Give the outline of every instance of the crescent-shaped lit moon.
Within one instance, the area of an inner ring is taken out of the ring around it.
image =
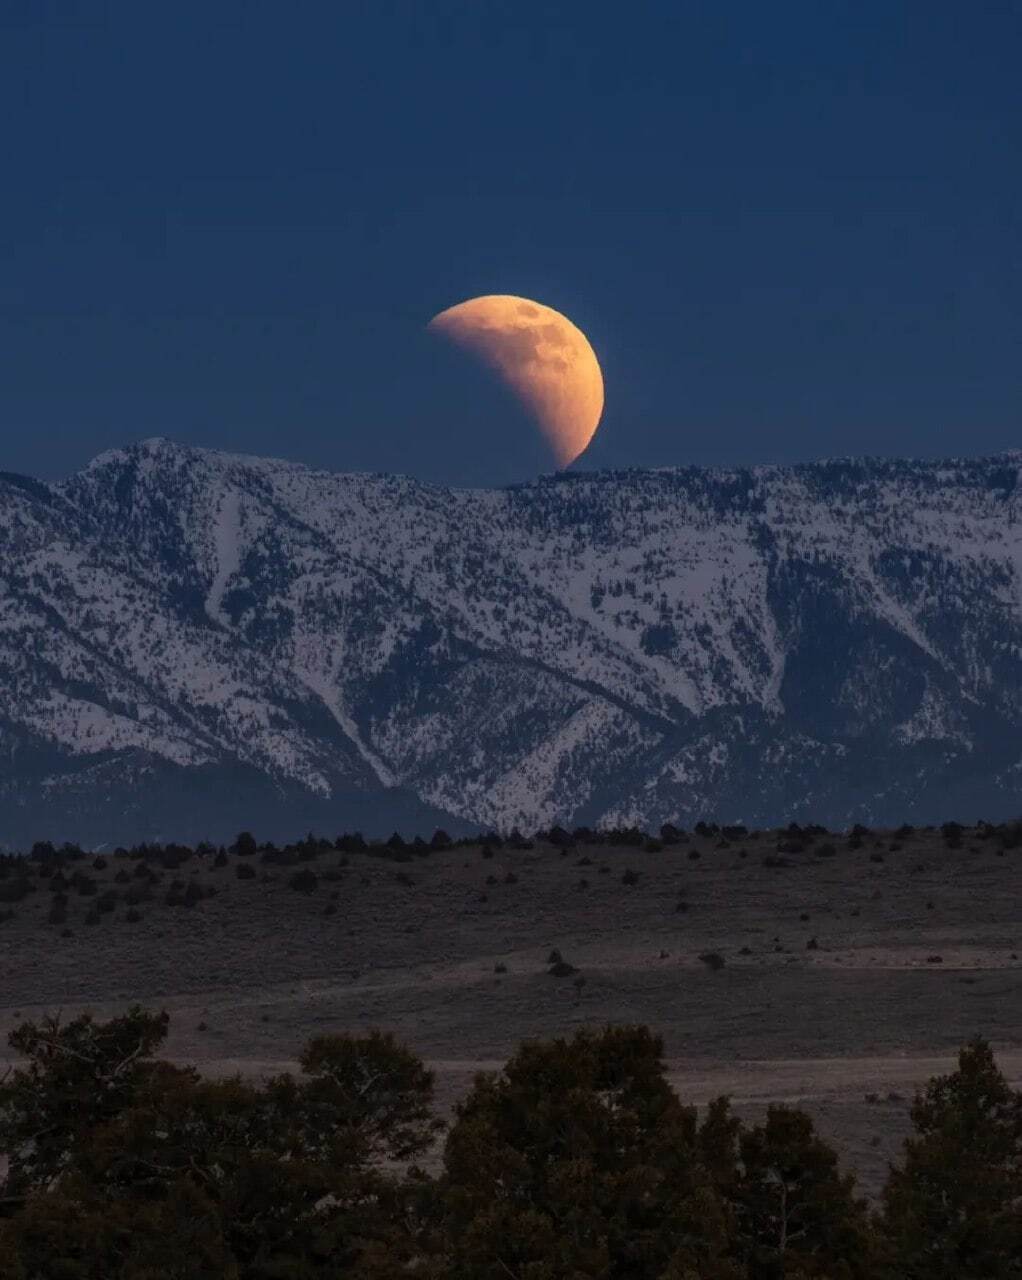
[[[511,295],[487,295],[464,301],[437,314],[426,327],[484,360],[505,382],[534,417],[559,466],[563,468],[580,455],[592,440],[604,407],[603,377],[597,358],[585,335],[561,313],[540,303]]]

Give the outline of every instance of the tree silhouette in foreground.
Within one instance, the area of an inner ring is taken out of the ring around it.
[[[866,1203],[854,1196],[854,1179],[837,1171],[837,1154],[815,1134],[812,1121],[804,1112],[785,1106],[770,1106],[765,1122],[740,1135],[740,1171],[734,1191],[742,1249],[750,1280],[777,1280],[782,1277],[842,1280],[868,1276],[871,1264],[870,1229]]]
[[[892,1169],[883,1194],[882,1230],[888,1244],[890,1274],[909,1280],[994,1280],[1022,1275],[1022,1095],[1011,1088],[997,1067],[990,1046],[977,1037],[961,1050],[957,1072],[932,1079],[911,1110],[915,1136],[906,1142],[904,1166]]]
[[[683,1107],[665,1079],[662,1041],[643,1027],[615,1027],[601,1033],[579,1032],[572,1040],[525,1043],[497,1076],[478,1076],[469,1097],[460,1105],[446,1147],[442,1184],[447,1274],[454,1280],[494,1280],[511,1275],[545,1280],[560,1276],[703,1277],[707,1280],[729,1280],[742,1274],[728,1253],[732,1235],[731,1212],[702,1165],[694,1109]]]
[[[153,1059],[154,1052],[166,1037],[169,1020],[166,1013],[155,1015],[136,1008],[105,1023],[98,1023],[87,1013],[63,1024],[59,1017],[46,1017],[38,1025],[27,1022],[10,1033],[9,1045],[28,1060],[26,1065],[10,1072],[0,1085],[0,1150],[7,1155],[8,1171],[3,1190],[10,1203],[32,1192],[47,1190],[80,1166],[95,1135],[135,1101],[146,1082],[157,1076],[162,1086],[175,1079],[197,1080],[196,1072]]]
[[[956,1073],[932,1080],[911,1111],[915,1131],[873,1217],[806,1114],[787,1106],[770,1107],[763,1123],[746,1128],[720,1097],[698,1118],[668,1084],[661,1039],[643,1026],[620,1026],[522,1045],[500,1072],[480,1074],[456,1111],[436,1178],[410,1163],[428,1153],[443,1126],[433,1112],[433,1077],[418,1057],[387,1034],[320,1036],[307,1042],[297,1075],[282,1074],[260,1083],[236,1077],[213,1081],[154,1057],[167,1033],[168,1017],[135,1008],[105,1023],[88,1017],[23,1024],[9,1039],[26,1061],[0,1081],[0,1151],[9,1163],[0,1193],[0,1275],[9,1280],[423,1280],[949,1280],[1004,1280],[1022,1275],[1022,1097],[1009,1087],[982,1039],[963,1048]]]
[[[21,1280],[182,1277],[297,1277],[328,1275],[387,1275],[408,1250],[394,1230],[406,1180],[380,1168],[380,1161],[409,1158],[429,1146],[439,1124],[431,1113],[432,1078],[415,1055],[379,1032],[363,1038],[324,1037],[311,1041],[302,1057],[303,1079],[281,1074],[260,1087],[237,1078],[215,1081],[144,1059],[164,1035],[167,1022],[137,1010],[105,1027],[81,1019],[71,1034],[51,1024],[15,1033],[32,1054],[30,1065],[0,1087],[0,1115],[15,1117],[1,1132],[5,1147],[19,1158],[7,1179],[16,1213],[0,1229],[0,1274]],[[25,1126],[33,1095],[42,1101],[53,1132],[43,1163],[23,1154],[32,1141]],[[75,1050],[83,1042],[100,1048],[89,1056]]]

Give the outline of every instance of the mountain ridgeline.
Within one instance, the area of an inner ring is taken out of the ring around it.
[[[796,820],[839,824],[1010,817],[1022,810],[1022,454],[939,462],[853,460],[723,471],[677,469],[558,475],[504,490],[449,490],[390,475],[327,474],[284,462],[228,455],[154,440],[104,455],[59,485],[0,474],[0,842],[216,838],[253,826],[272,836],[357,827],[369,834],[573,824],[655,827],[704,819],[763,826]]]

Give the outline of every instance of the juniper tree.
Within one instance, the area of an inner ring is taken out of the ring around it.
[[[850,1280],[854,1277],[868,1280],[871,1264],[870,1228],[865,1201],[854,1196],[854,1178],[838,1173],[836,1153],[816,1135],[811,1118],[802,1111],[785,1106],[770,1106],[765,1122],[742,1133],[739,1138],[740,1172],[732,1193],[737,1208],[742,1257],[748,1268],[749,1280]]]
[[[9,1034],[9,1045],[28,1060],[26,1065],[11,1069],[0,1083],[0,1151],[8,1157],[8,1171],[2,1187],[5,1198],[15,1202],[31,1191],[48,1188],[78,1160],[92,1132],[132,1104],[143,1082],[155,1072],[164,1077],[191,1073],[154,1060],[152,1056],[167,1034],[167,1013],[153,1014],[134,1006],[127,1014],[99,1024],[87,1013],[65,1023],[57,1016],[48,1016],[39,1023],[26,1022]]]
[[[572,1039],[525,1043],[497,1075],[479,1074],[469,1095],[460,1106],[446,1145],[441,1194],[444,1203],[443,1264],[439,1272],[451,1280],[505,1280],[509,1274],[544,1279],[571,1276],[660,1280],[691,1276],[706,1280],[729,1280],[741,1274],[728,1257],[730,1213],[700,1161],[694,1109],[683,1107],[666,1080],[661,1040],[644,1027],[613,1027],[598,1033],[580,1031]]]
[[[240,1079],[208,1080],[155,1062],[147,1073],[133,1067],[163,1037],[167,1020],[135,1012],[108,1025],[81,1019],[69,1028],[24,1028],[18,1046],[34,1055],[33,1066],[10,1087],[23,1123],[38,1100],[62,1138],[26,1151],[24,1125],[11,1123],[18,1185],[28,1188],[10,1221],[0,1222],[0,1274],[31,1280],[155,1280],[159,1277],[306,1280],[316,1277],[392,1277],[422,1252],[428,1187],[420,1175],[387,1170],[384,1162],[405,1161],[427,1149],[439,1127],[431,1109],[432,1077],[418,1058],[387,1035],[317,1037],[302,1052],[302,1076],[281,1075],[262,1085]]]
[[[957,1071],[931,1080],[910,1111],[915,1135],[906,1140],[902,1165],[892,1167],[883,1193],[882,1232],[888,1244],[890,1274],[906,1280],[996,1280],[1022,1276],[1022,1094],[1012,1089],[997,1066],[989,1043],[976,1037],[960,1051]]]

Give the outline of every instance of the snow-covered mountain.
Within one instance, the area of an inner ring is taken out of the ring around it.
[[[562,475],[503,490],[446,490],[396,476],[322,473],[283,462],[191,449],[157,439],[104,455],[60,485],[0,475],[0,842],[49,835],[114,838],[259,829],[428,827],[433,821],[529,829],[554,823],[691,823],[703,816],[761,824],[795,818],[834,822],[1005,816],[1022,810],[1022,454],[937,462],[860,460],[724,471],[689,469]]]

